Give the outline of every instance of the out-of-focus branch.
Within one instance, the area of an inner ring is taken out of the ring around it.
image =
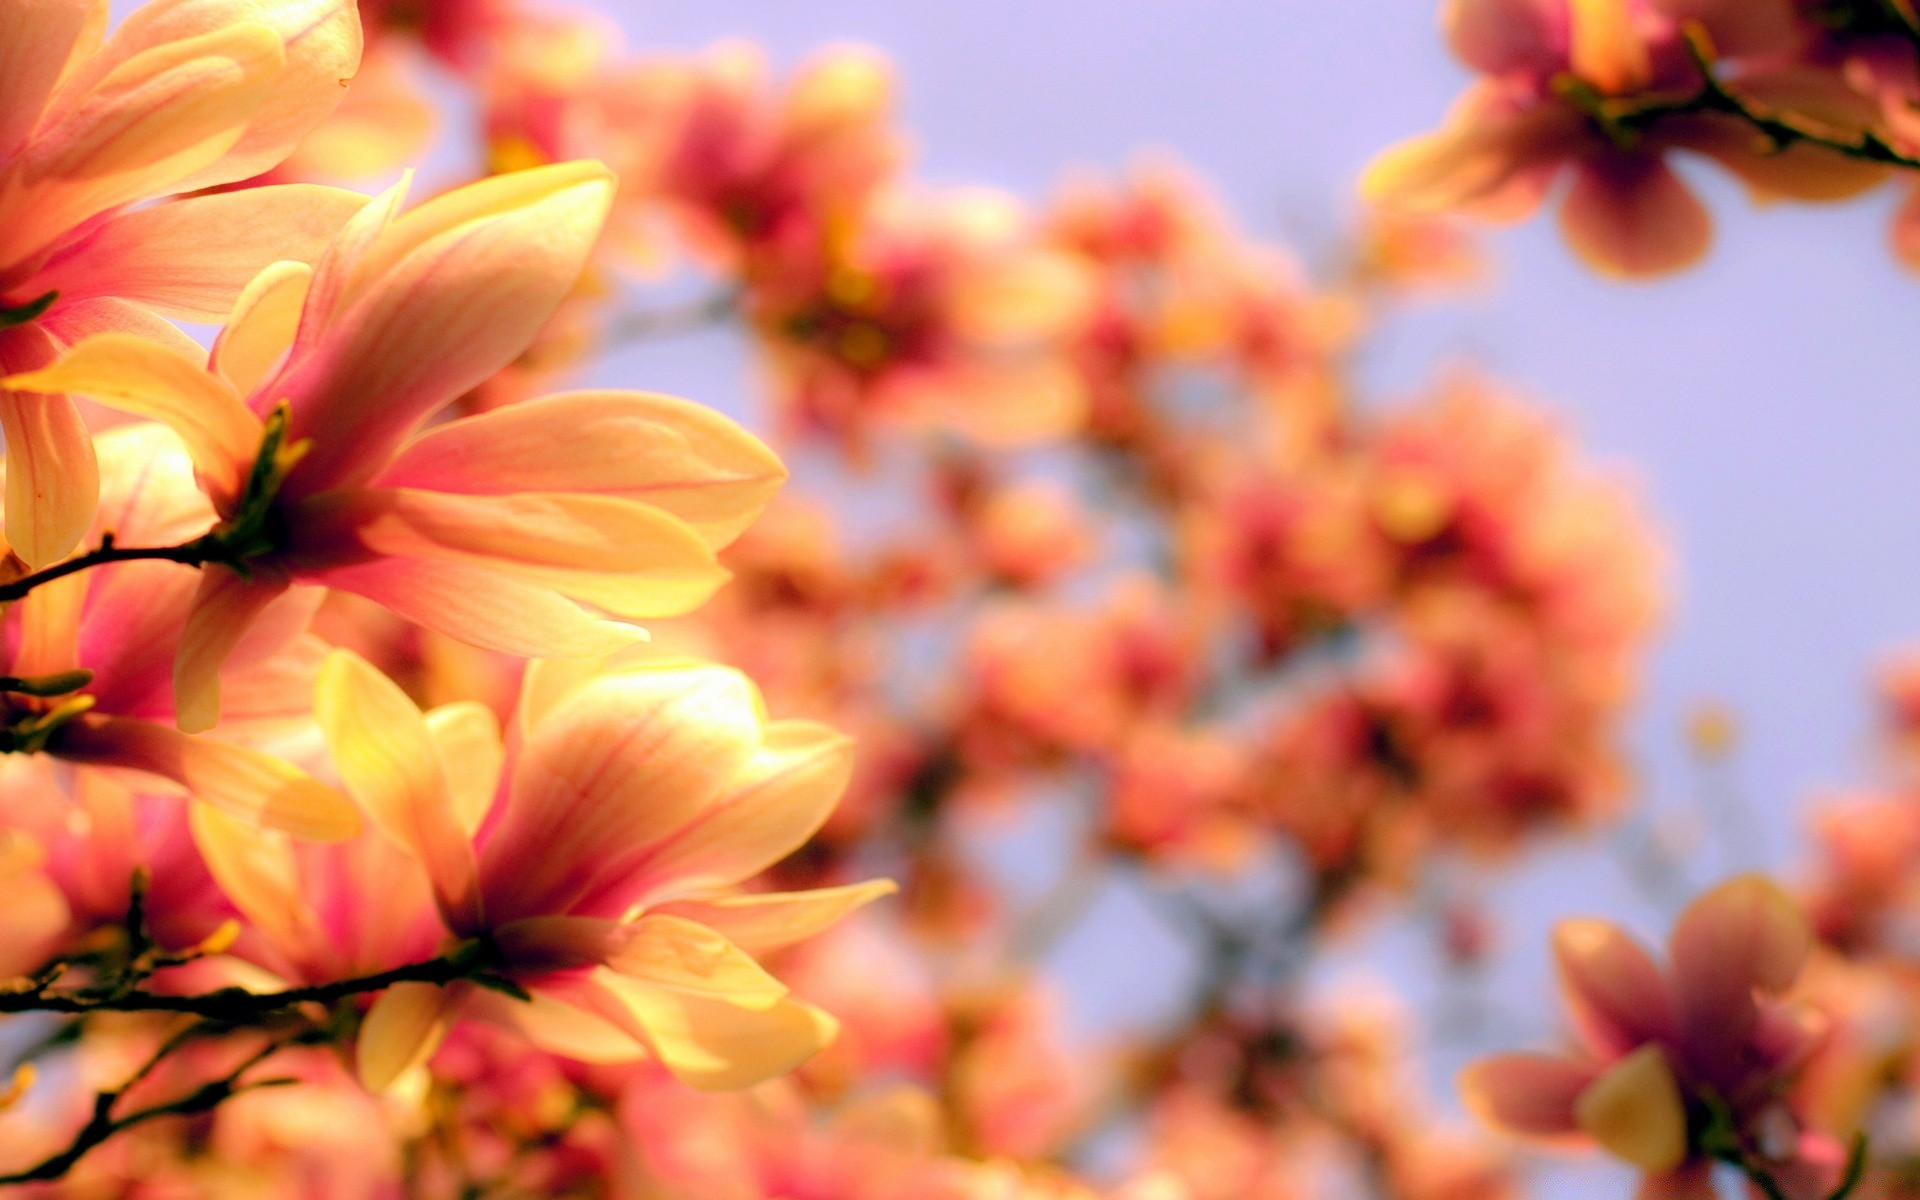
[[[608,350],[639,342],[691,333],[724,324],[738,314],[740,291],[734,287],[727,287],[692,302],[676,306],[630,311],[611,320],[602,332],[600,349]]]
[[[122,1085],[112,1090],[96,1093],[89,1117],[64,1148],[26,1169],[0,1176],[0,1186],[53,1181],[64,1177],[87,1153],[128,1130],[164,1117],[194,1115],[209,1112],[229,1099],[244,1092],[297,1083],[291,1078],[273,1078],[244,1082],[241,1077],[283,1049],[300,1044],[315,1044],[327,1035],[311,1030],[269,1042],[221,1077],[205,1082],[184,1096],[117,1115],[116,1110],[127,1093],[144,1080],[167,1058],[208,1030],[198,1023],[169,1037]]]
[[[1555,80],[1555,92],[1587,116],[1621,148],[1629,148],[1663,119],[1692,114],[1717,113],[1736,118],[1751,127],[1777,153],[1797,144],[1816,146],[1848,158],[1920,172],[1920,158],[1901,151],[1874,129],[1850,136],[1795,112],[1768,107],[1736,93],[1717,75],[1713,46],[1704,28],[1690,21],[1681,33],[1688,51],[1702,77],[1702,85],[1696,92],[1619,98],[1606,96],[1575,75],[1567,74]]]

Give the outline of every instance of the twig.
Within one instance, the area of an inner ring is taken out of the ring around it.
[[[64,577],[101,566],[130,561],[167,561],[198,568],[215,559],[209,534],[178,545],[161,547],[122,547],[116,544],[112,533],[104,534],[96,549],[19,578],[0,586],[0,604],[21,600],[38,587]]]
[[[602,332],[601,349],[611,349],[642,341],[694,332],[721,324],[732,318],[738,310],[739,290],[727,288],[687,304],[630,312],[613,319]]]
[[[505,982],[492,972],[497,965],[496,952],[485,941],[468,941],[445,956],[377,973],[334,982],[271,992],[250,992],[234,986],[196,995],[165,994],[115,984],[97,988],[57,989],[41,981],[47,974],[27,980],[28,988],[0,993],[0,1014],[47,1012],[80,1015],[98,1012],[149,1012],[190,1014],[229,1025],[245,1025],[305,1004],[329,1005],[346,997],[382,990],[397,983],[422,982],[442,985],[463,980],[506,990]]]
[[[1797,114],[1765,107],[1735,93],[1716,74],[1713,49],[1706,31],[1696,22],[1688,22],[1682,29],[1683,42],[1703,81],[1699,90],[1687,95],[1658,94],[1639,98],[1618,98],[1605,96],[1579,77],[1567,73],[1554,81],[1555,91],[1596,123],[1616,144],[1628,149],[1650,128],[1670,117],[1702,113],[1719,113],[1741,120],[1765,138],[1776,153],[1798,143],[1815,146],[1849,158],[1909,170],[1920,170],[1920,158],[1902,152],[1877,131],[1867,129],[1854,138],[1838,134]]]
[[[119,1088],[96,1094],[89,1118],[64,1149],[19,1172],[0,1176],[0,1186],[52,1181],[62,1178],[91,1150],[129,1129],[165,1117],[207,1113],[231,1097],[247,1091],[292,1084],[298,1080],[278,1078],[242,1083],[241,1076],[288,1046],[312,1042],[318,1032],[310,1031],[270,1042],[223,1076],[200,1085],[187,1095],[115,1117],[114,1111],[126,1093],[149,1076],[161,1062],[204,1031],[198,1026],[191,1026],[167,1039]]]

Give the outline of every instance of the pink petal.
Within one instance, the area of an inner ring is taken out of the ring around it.
[[[1449,43],[1458,58],[1481,73],[1492,75],[1516,73],[1549,74],[1565,61],[1568,30],[1565,11],[1542,0],[1450,0],[1443,11],[1443,24]]]
[[[1571,247],[1590,267],[1603,275],[1626,279],[1650,278],[1679,271],[1700,261],[1710,249],[1713,225],[1708,211],[1659,156],[1648,154],[1612,154],[1581,163],[1560,214],[1560,226]]]
[[[5,525],[8,544],[30,567],[44,567],[66,556],[78,543],[92,522],[99,489],[98,469],[90,433],[72,401],[65,396],[13,391],[0,387],[0,431],[4,431],[6,446]],[[0,331],[0,369],[9,375],[42,367],[55,358],[55,347],[44,331],[27,326]]]
[[[149,306],[183,321],[222,322],[245,286],[264,268],[279,260],[315,261],[353,213],[366,205],[369,197],[345,190],[309,184],[291,184],[193,197],[121,212],[98,224],[82,239],[63,248],[35,278],[35,288],[59,291],[64,301],[107,295]]]
[[[615,884],[644,854],[718,801],[753,753],[761,734],[754,688],[738,672],[715,666],[682,666],[633,671],[596,680],[565,699],[531,732],[515,764],[508,790],[484,836],[480,875],[489,919],[497,922],[527,916],[569,912],[579,898]]]
[[[446,559],[431,560],[399,558],[295,574],[298,579],[361,595],[409,620],[471,645],[523,657],[580,658],[610,654],[645,636],[635,627],[594,617],[551,588],[519,580],[500,570]]]
[[[1690,1065],[1712,1078],[1735,1068],[1759,1022],[1756,992],[1782,992],[1796,980],[1812,948],[1812,929],[1795,901],[1770,880],[1756,874],[1731,879],[1697,898],[1681,916],[1670,937],[1669,956],[1680,1010],[1681,1030]]]
[[[1459,1086],[1463,1102],[1477,1117],[1497,1128],[1523,1135],[1546,1138],[1573,1137],[1580,1131],[1575,1112],[1579,1097],[1602,1073],[1596,1065],[1559,1056],[1528,1053],[1510,1053],[1483,1059],[1469,1066],[1460,1076]]]
[[[12,0],[0,8],[0,161],[14,150],[40,118],[72,51],[82,44],[83,35],[106,6],[90,0]]]
[[[1576,1029],[1600,1058],[1618,1057],[1646,1042],[1670,1041],[1676,1033],[1674,1006],[1668,983],[1646,951],[1626,933],[1608,922],[1597,920],[1569,920],[1556,927],[1553,937],[1553,951],[1563,993]]]
[[[731,421],[704,406],[666,396],[632,392],[571,392],[535,399],[431,428],[409,443],[379,481],[382,485],[451,493],[566,492],[596,493],[644,501],[686,520],[712,545],[725,545],[750,524],[785,479],[785,468],[771,450]]]
[[[238,139],[216,160],[172,182],[168,192],[181,193],[251,178],[277,166],[341,101],[358,65],[363,41],[357,8],[352,0],[151,0],[130,12],[99,53],[73,80],[75,88],[88,87],[130,58],[150,48],[244,21],[262,22],[274,30],[283,45],[285,64],[272,86],[253,107]]]

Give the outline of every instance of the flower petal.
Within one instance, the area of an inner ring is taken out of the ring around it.
[[[283,573],[264,567],[245,577],[222,565],[210,564],[201,570],[198,586],[181,635],[173,672],[176,723],[183,732],[196,733],[212,729],[219,720],[221,704],[220,672],[260,615],[289,589],[290,583]]]
[[[1480,73],[1491,75],[1538,71],[1558,64],[1567,32],[1564,18],[1556,22],[1553,9],[1541,0],[1448,0],[1441,20],[1454,55]]]
[[[429,429],[409,443],[379,481],[383,485],[449,493],[589,492],[642,501],[680,517],[715,548],[729,543],[757,517],[787,476],[784,466],[768,447],[732,421],[707,407],[673,397],[639,392],[608,391],[567,393],[534,399]]]
[[[152,0],[131,11],[76,84],[82,84],[149,48],[245,22],[269,26],[283,47],[284,65],[272,85],[247,111],[240,135],[219,159],[172,183],[170,191],[187,192],[252,178],[279,164],[340,103],[357,68],[363,43],[357,6],[350,0]]]
[[[238,297],[224,329],[219,334],[208,357],[208,368],[223,377],[240,396],[250,396],[281,360],[291,346],[313,274],[312,268],[301,262],[283,261],[271,264],[249,281]]]
[[[0,159],[13,151],[39,120],[72,51],[82,44],[83,36],[103,6],[91,0],[11,0],[0,8]]]
[[[1569,54],[1572,71],[1603,92],[1617,96],[1646,86],[1653,78],[1648,46],[1635,22],[1628,0],[1567,0],[1570,19]]]
[[[83,764],[143,772],[176,782],[193,795],[243,820],[311,840],[336,841],[353,836],[361,828],[358,812],[350,801],[284,761],[257,750],[208,737],[191,736],[154,722],[86,714],[63,725],[48,748],[55,757]]]
[[[114,408],[163,422],[176,431],[187,445],[203,484],[219,505],[235,500],[261,444],[264,428],[225,381],[179,351],[131,334],[101,334],[81,342],[48,367],[0,380],[7,387],[82,394]]]
[[[475,701],[462,701],[436,707],[425,714],[426,725],[446,771],[450,798],[458,825],[469,838],[479,829],[495,798],[504,763],[504,749],[499,721],[491,709]]]
[[[308,518],[294,522],[292,552],[323,558],[350,527],[350,543],[389,556],[463,560],[497,569],[623,616],[640,618],[679,615],[699,606],[729,578],[707,544],[679,519],[643,503],[606,496],[563,493],[525,493],[495,496],[457,495],[403,489],[346,492],[337,506],[327,498],[312,501]]]
[[[716,931],[680,917],[650,914],[620,925],[619,932],[605,965],[626,977],[677,991],[712,997],[743,1008],[765,1010],[787,997],[788,988],[766,972],[754,958]]]
[[[756,692],[741,673],[714,665],[668,665],[603,677],[573,693],[531,732],[516,762],[497,825],[490,831],[480,861],[487,911],[494,920],[567,911],[581,897],[614,885],[632,864],[722,796],[759,742],[761,717]]]
[[[867,903],[898,890],[891,880],[875,880],[843,886],[785,893],[748,893],[702,900],[673,901],[649,910],[656,913],[683,917],[716,930],[751,955],[766,954],[812,938]]]
[[[1683,181],[1658,156],[1620,154],[1582,162],[1575,173],[1575,181],[1561,209],[1560,224],[1566,240],[1584,262],[1602,275],[1625,279],[1650,278],[1679,271],[1702,260],[1711,246],[1712,222],[1709,213]]]
[[[280,260],[315,261],[354,213],[367,204],[369,197],[351,191],[311,184],[288,184],[191,197],[114,214],[77,243],[63,248],[36,277],[35,287],[58,291],[64,301],[104,294],[147,305],[178,320],[220,322],[255,275]]]
[[[678,1080],[699,1090],[741,1090],[789,1072],[831,1043],[838,1032],[838,1022],[824,1011],[789,997],[764,1010],[745,1009],[723,1001],[640,983],[607,971],[598,972],[608,1001],[591,1010],[636,1033]]]
[[[406,1072],[428,1062],[448,1029],[448,989],[424,982],[405,982],[388,987],[377,997],[361,1022],[355,1049],[357,1074],[363,1086],[376,1094],[386,1091]]]
[[[498,569],[453,560],[388,559],[354,566],[333,568],[302,574],[303,579],[366,597],[406,619],[471,645],[523,657],[568,658],[608,655],[646,636],[643,631],[631,625],[595,618],[549,587],[517,579]]]
[[[1553,931],[1552,947],[1562,989],[1576,1029],[1601,1058],[1617,1057],[1646,1042],[1672,1037],[1677,1030],[1671,992],[1657,965],[1631,937],[1609,922],[1580,918],[1561,922]]]
[[[767,725],[760,747],[735,777],[728,792],[663,842],[621,883],[626,892],[619,901],[632,902],[655,890],[683,895],[726,887],[765,870],[802,846],[830,816],[850,780],[853,766],[853,739],[823,725],[804,721],[787,721]],[[618,905],[608,898],[597,898],[602,905]]]
[[[1614,1064],[1579,1096],[1575,1115],[1581,1129],[1612,1154],[1647,1172],[1666,1172],[1680,1165],[1687,1153],[1686,1113],[1674,1074],[1661,1047],[1649,1043]]]
[[[436,234],[395,260],[390,249],[416,229],[403,215],[369,246],[355,272],[378,271],[311,348],[298,353],[274,385],[294,403],[290,437],[314,439],[312,450],[288,478],[288,494],[294,498],[365,481],[382,472],[406,437],[438,410],[512,361],[525,349],[578,279],[612,200],[613,180],[595,163],[592,170],[561,178],[519,207],[478,217]],[[444,196],[418,211],[449,202]]]
[[[6,445],[5,533],[12,550],[32,568],[46,567],[66,556],[85,534],[93,518],[99,490],[98,469],[91,435],[73,402],[63,394],[18,389],[0,381],[0,426]],[[45,332],[28,327],[0,332],[0,366],[9,376],[44,366],[56,353]]]
[[[0,176],[0,208],[8,217],[0,236],[0,263],[13,264],[30,257],[88,219],[113,208],[170,191],[185,178],[219,160],[243,135],[248,112],[264,100],[286,66],[283,44],[271,26],[258,22],[239,22],[150,48],[117,64],[53,124],[29,139],[12,168]]]
[[[189,806],[189,825],[196,849],[221,890],[253,927],[259,929],[276,948],[297,960],[324,939],[316,913],[303,894],[296,860],[286,837],[271,831],[264,831],[207,804],[195,802]]]
[[[472,846],[456,819],[446,769],[420,710],[390,679],[352,652],[338,649],[328,659],[315,689],[315,712],[340,775],[377,825],[390,837],[416,855],[426,869],[443,915],[454,932],[468,933],[480,928],[481,919]]]
[[[1598,1067],[1561,1056],[1527,1053],[1495,1055],[1472,1064],[1459,1077],[1459,1088],[1464,1105],[1489,1126],[1512,1133],[1543,1138],[1565,1137],[1579,1132],[1575,1109],[1579,1098],[1600,1074]]]
[[[1724,882],[1696,899],[1679,918],[1670,937],[1669,954],[1680,1012],[1681,1030],[1690,1065],[1712,1077],[1730,1065],[1759,1022],[1756,992],[1780,993],[1796,980],[1813,947],[1811,927],[1797,903],[1776,884],[1760,875],[1745,875]]]

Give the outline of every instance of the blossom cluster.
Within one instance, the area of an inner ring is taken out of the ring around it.
[[[1909,0],[1449,0],[1442,13],[1446,36],[1457,58],[1477,76],[1437,132],[1402,143],[1376,158],[1362,185],[1376,199],[1416,212],[1458,211],[1501,222],[1528,218],[1569,177],[1558,207],[1560,229],[1576,255],[1598,272],[1617,277],[1656,276],[1690,267],[1710,250],[1713,219],[1671,162],[1678,157],[1705,160],[1730,174],[1756,202],[1832,203],[1882,186],[1920,164],[1920,24]],[[1920,201],[1909,196],[1894,219],[1891,247],[1905,265],[1920,269]]]

